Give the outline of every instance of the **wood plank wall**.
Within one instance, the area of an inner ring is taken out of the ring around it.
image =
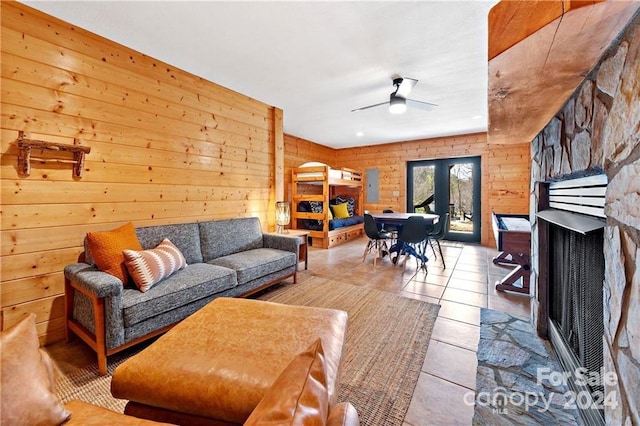
[[[217,218],[258,216],[266,229],[273,221],[275,156],[274,151],[275,129],[283,128],[273,107],[227,89],[17,3],[3,1],[1,5],[2,39],[1,198],[1,307],[3,329],[31,311],[36,313],[40,339],[45,344],[63,339],[63,267],[78,258],[86,231],[108,230],[132,220],[136,226],[199,221]],[[72,144],[75,138],[92,149],[86,160],[82,178],[73,178],[71,165],[33,162],[30,177],[18,176],[16,139],[20,130],[30,133],[32,138]]]
[[[389,208],[395,211],[406,211],[406,162],[416,160],[476,156],[481,156],[482,182],[481,198],[482,196],[481,244],[488,246],[495,246],[491,228],[491,212],[529,214],[529,188],[530,148],[529,143],[505,146],[501,145],[488,145],[485,133],[467,135],[445,137],[354,148],[342,149],[337,152],[337,167],[350,167],[364,171],[369,168],[379,168],[379,202],[374,204],[365,202],[364,208],[373,212],[380,212],[384,209]],[[398,191],[400,196],[393,196],[394,191]]]

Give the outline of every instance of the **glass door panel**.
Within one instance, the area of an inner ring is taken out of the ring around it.
[[[424,165],[417,165],[413,171],[413,192],[411,200],[415,212],[430,213],[435,212],[435,164],[426,164]]]
[[[468,242],[480,242],[480,157],[455,158],[407,162],[407,212],[437,213],[443,220],[447,212],[450,216],[449,226],[445,234],[445,239]]]
[[[473,180],[473,163],[457,163],[449,166],[449,195],[450,231],[454,232],[473,233],[474,229],[473,214],[474,201]]]

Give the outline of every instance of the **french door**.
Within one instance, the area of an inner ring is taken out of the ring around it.
[[[480,242],[480,218],[481,204],[480,157],[468,157],[428,160],[407,162],[407,212],[431,212],[439,214],[443,221],[445,214],[449,212],[450,218],[449,225],[444,239],[467,242]]]

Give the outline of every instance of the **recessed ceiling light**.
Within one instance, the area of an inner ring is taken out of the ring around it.
[[[361,137],[365,135],[364,134],[362,131],[358,131],[356,134],[357,137]]]
[[[482,118],[482,115],[476,115],[472,117],[472,119],[477,120]]]

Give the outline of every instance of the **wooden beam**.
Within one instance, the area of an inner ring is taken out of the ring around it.
[[[640,8],[640,2],[628,2],[608,1],[576,9],[539,30],[489,61],[488,89],[488,101],[489,117],[488,144],[518,144],[532,141],[535,137],[561,108],[566,101],[593,68],[603,54]]]
[[[489,36],[489,43],[488,48],[490,60],[531,35],[564,14],[571,10],[586,6],[590,6],[603,0],[589,0],[585,1],[571,0],[503,0],[498,3],[490,10],[488,18]]]

